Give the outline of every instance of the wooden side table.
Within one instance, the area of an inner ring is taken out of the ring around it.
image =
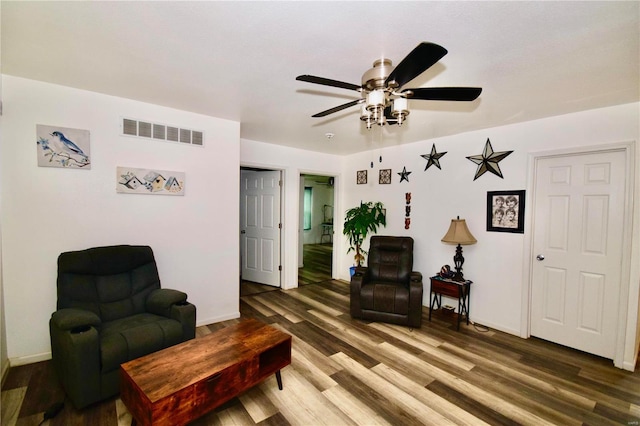
[[[459,330],[460,322],[463,316],[466,316],[466,323],[469,324],[470,296],[470,290],[472,282],[468,280],[460,282],[435,276],[430,278],[430,302],[429,321],[431,321],[432,312],[436,303],[439,310],[441,307],[441,300],[443,295],[458,299],[458,311],[457,330]]]

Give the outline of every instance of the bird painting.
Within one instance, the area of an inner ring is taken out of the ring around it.
[[[57,131],[55,131],[50,135],[55,137],[54,141],[56,141],[57,146],[60,151],[69,153],[70,155],[77,154],[81,156],[82,158],[86,159],[88,158],[84,153],[81,148],[80,148],[72,141],[65,137],[64,133]]]
[[[37,125],[38,147],[38,165],[47,167],[81,168],[90,169],[89,144],[89,131],[85,130],[64,128],[40,125]]]

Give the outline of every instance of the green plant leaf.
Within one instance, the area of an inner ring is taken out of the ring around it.
[[[369,234],[373,234],[377,232],[379,226],[386,226],[386,218],[382,202],[369,202],[365,203],[361,201],[359,206],[347,210],[345,214],[345,220],[343,228],[343,234],[348,236],[350,246],[347,252],[355,251],[354,259],[360,267],[367,253],[362,247],[363,242]]]

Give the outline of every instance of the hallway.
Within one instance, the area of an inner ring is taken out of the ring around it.
[[[304,255],[304,267],[298,269],[298,284],[299,286],[326,281],[331,279],[332,261],[333,246],[330,242],[325,244],[305,244],[303,249]]]

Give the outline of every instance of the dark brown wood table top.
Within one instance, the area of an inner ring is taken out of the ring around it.
[[[249,319],[215,332],[159,351],[121,365],[122,370],[132,378],[140,389],[152,403],[210,377],[216,373],[252,357],[291,338],[291,336],[275,328],[253,319]]]

